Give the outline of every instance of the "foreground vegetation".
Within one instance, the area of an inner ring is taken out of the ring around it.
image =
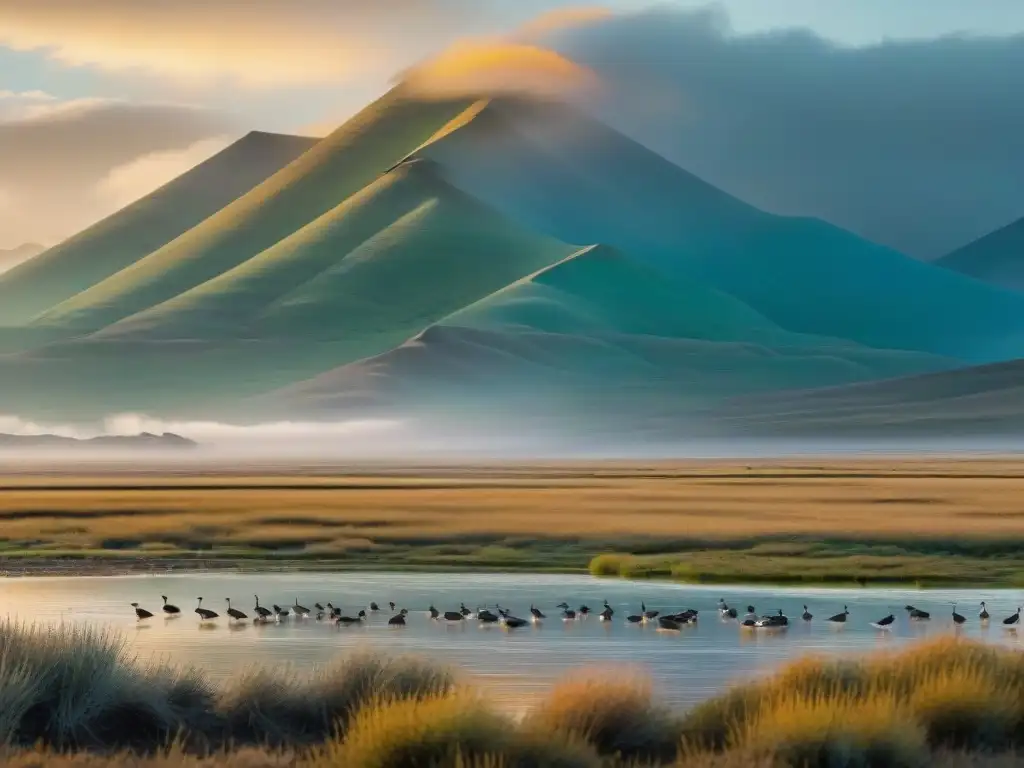
[[[137,666],[116,637],[68,627],[46,629],[0,624],[0,755],[8,765],[273,766],[396,768],[404,766],[524,766],[574,768],[625,765],[750,766],[923,766],[1016,765],[1015,751],[1024,748],[1024,654],[949,638],[895,654],[841,662],[809,659],[787,667],[773,678],[744,685],[682,714],[662,705],[645,682],[604,673],[571,677],[518,719],[494,709],[480,695],[445,671],[413,660],[357,656],[308,677],[289,671],[252,670],[221,690],[213,687],[195,670]]]
[[[1005,460],[842,460],[814,462],[706,462],[504,465],[485,467],[367,468],[345,475],[279,469],[262,477],[237,472],[54,477],[25,474],[0,477],[0,553],[7,573],[114,572],[143,569],[232,567],[546,570],[712,582],[790,581],[1024,585],[1024,514],[1018,506],[1024,490],[1024,462]]]

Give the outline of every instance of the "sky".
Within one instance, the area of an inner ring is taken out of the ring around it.
[[[1011,151],[1017,115],[998,105],[1004,91],[986,86],[993,75],[978,62],[1015,60],[1003,42],[1024,34],[1024,1],[1011,0],[721,0],[709,10],[705,0],[666,0],[649,9],[642,0],[608,0],[599,7],[556,0],[377,0],[32,0],[0,0],[0,250],[32,240],[51,245],[147,192],[253,129],[322,135],[386,89],[398,73],[451,45],[527,36],[588,67],[610,83],[610,96],[597,106],[609,121],[717,184],[761,206],[781,212],[820,216],[923,257],[1023,212],[1014,208],[1016,167],[992,177],[993,199],[953,219],[931,239],[915,234],[917,222],[884,224],[886,200],[871,202],[875,180],[864,169],[846,197],[823,200],[813,177],[821,159],[809,150],[793,160],[776,139],[742,137],[747,150],[797,163],[799,179],[762,158],[751,172],[735,166],[732,148],[714,144],[713,135],[741,131],[742,109],[726,97],[729,88],[756,105],[776,135],[785,133],[796,116],[810,109],[808,92],[833,112],[819,116],[823,125],[849,100],[806,75],[822,67],[853,93],[871,75],[886,83],[894,71],[901,90],[886,96],[918,107],[912,121],[888,103],[893,119],[910,123],[940,114],[920,90],[986,95],[999,129],[954,126],[967,144],[974,130],[989,143],[993,157],[961,157],[956,183],[980,183],[998,154]],[[693,65],[663,32],[674,24],[704,47],[699,69],[715,61],[714,77],[693,77]],[[856,149],[854,171],[869,157],[903,156],[903,134]],[[680,120],[694,117],[665,107],[698,101],[707,118],[699,130],[677,131]],[[962,65],[943,88],[927,81],[928,67],[940,69],[948,54]],[[798,54],[800,71],[758,80],[759,54],[774,71]],[[834,153],[852,136],[833,130],[813,150]],[[658,92],[658,112],[636,102],[637,84]],[[918,195],[945,178],[928,176],[904,191]],[[907,176],[934,162],[933,154],[919,152]],[[932,137],[936,153],[948,155],[949,136]],[[926,204],[915,216],[933,216],[940,201]],[[842,164],[831,163],[829,174],[847,173]],[[753,98],[771,88],[777,100]],[[974,45],[957,48],[950,36]],[[722,90],[711,99],[709,82]]]

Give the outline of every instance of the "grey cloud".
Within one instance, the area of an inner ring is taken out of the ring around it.
[[[817,216],[918,257],[936,257],[1024,214],[1024,37],[947,37],[924,41],[891,41],[868,47],[840,47],[803,30],[736,36],[721,10],[679,11],[660,8],[574,29],[552,42],[558,49],[603,75],[611,95],[599,108],[612,123],[703,178],[762,208],[786,214]]]
[[[189,148],[213,137],[239,131],[220,115],[184,106],[133,104],[94,100],[66,102],[46,101],[0,117],[0,185],[3,215],[0,219],[0,247],[9,247],[31,239],[52,244],[114,210],[119,202],[105,194],[103,182],[119,169],[137,164],[144,157]],[[163,179],[153,179],[156,187]]]

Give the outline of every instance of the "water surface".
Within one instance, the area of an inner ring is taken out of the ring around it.
[[[627,674],[629,665],[650,674],[660,694],[675,705],[690,706],[735,683],[773,670],[786,661],[808,653],[846,655],[898,646],[928,637],[956,634],[1017,647],[1020,639],[1000,624],[1024,599],[1023,590],[822,589],[763,587],[707,587],[558,575],[362,573],[251,574],[209,573],[112,577],[48,577],[0,579],[0,614],[33,623],[77,622],[122,632],[142,661],[161,659],[199,666],[213,678],[222,680],[255,663],[309,670],[359,648],[394,654],[414,654],[457,667],[510,707],[527,702],[558,679],[582,667],[604,668],[608,674]],[[251,616],[256,593],[265,606],[334,602],[352,615],[375,600],[383,609],[363,626],[343,628],[309,618],[262,625],[228,623],[224,597]],[[533,603],[549,616],[543,623],[510,632],[471,621],[452,625],[430,620],[425,611],[431,603],[441,610],[456,610],[463,601],[469,608],[499,604],[526,618]],[[749,602],[762,614],[784,609],[793,626],[782,632],[751,631],[719,617],[716,607],[719,597],[743,611]],[[675,634],[625,623],[626,614],[639,612],[641,600],[652,610],[699,609],[700,623]],[[605,598],[616,609],[614,620],[562,621],[555,606],[562,601],[598,609]],[[411,611],[404,630],[387,626],[389,600]],[[216,622],[201,625],[193,611],[201,594],[206,606],[222,614]],[[933,614],[929,622],[910,622],[902,609],[907,602]],[[181,618],[165,619],[160,613],[161,593],[183,609]],[[869,624],[892,612],[898,617],[891,631],[881,633]],[[158,615],[139,624],[129,604],[136,601]],[[980,601],[986,600],[994,621],[984,627],[976,617]],[[843,610],[848,605],[850,618],[842,627],[827,623],[827,617]],[[955,629],[951,617],[954,601],[968,623]],[[799,620],[805,602],[815,618],[809,623]]]

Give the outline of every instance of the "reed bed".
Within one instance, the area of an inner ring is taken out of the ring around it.
[[[479,768],[606,768],[610,766],[822,766],[992,768],[1024,766],[1024,654],[951,638],[853,661],[803,659],[770,678],[742,685],[687,712],[674,712],[659,701],[646,680],[614,674],[574,673],[521,718],[509,718],[447,670],[412,659],[357,655],[307,676],[255,668],[224,689],[214,688],[197,670],[138,665],[117,636],[75,627],[41,627],[0,622],[0,765],[28,768],[35,766],[249,768],[302,767],[399,768],[425,766]]]

